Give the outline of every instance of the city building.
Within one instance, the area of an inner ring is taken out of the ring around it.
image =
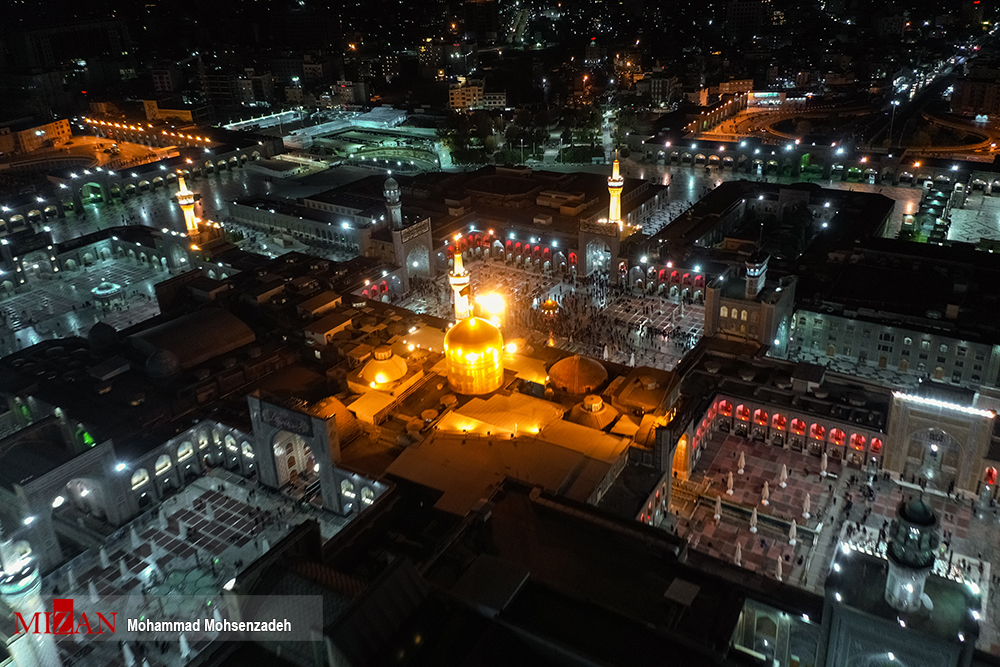
[[[60,146],[72,138],[72,134],[68,119],[63,119],[43,123],[31,118],[24,118],[0,123],[0,153],[6,154],[25,153],[48,147]]]
[[[501,109],[506,108],[506,92],[485,93],[485,80],[467,79],[459,76],[459,82],[449,85],[449,106],[452,110],[461,111],[476,109]]]
[[[497,0],[463,0],[465,15],[464,25],[467,39],[488,42],[495,42],[498,38],[500,27],[498,4]]]

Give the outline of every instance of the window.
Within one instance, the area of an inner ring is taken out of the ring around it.
[[[956,350],[956,355],[959,357],[965,357],[967,353],[967,348],[963,347],[958,347]]]
[[[981,352],[977,352],[975,355],[975,359],[978,361],[982,361],[985,360],[985,353]]]
[[[728,317],[729,312],[727,307],[723,305],[720,309],[720,317],[724,318]]]
[[[922,362],[921,362],[919,363],[918,364],[918,371],[925,371],[926,369],[926,364]]]
[[[744,322],[748,320],[748,311],[746,310],[742,310],[741,315],[741,320],[744,321]]]
[[[939,352],[942,354],[946,354],[948,351],[948,346],[945,344],[943,344],[939,346]]]
[[[731,311],[731,317],[734,319],[738,318],[738,310],[735,308],[734,307]]]
[[[888,333],[879,333],[879,340],[884,341],[890,342],[894,342],[895,338],[894,334]]]
[[[960,368],[964,367],[964,362],[960,360],[959,360],[954,363],[954,367],[956,368]]]
[[[892,350],[892,346],[890,345],[879,344],[877,349],[881,352],[891,352]]]
[[[341,485],[341,492],[345,497],[350,498],[354,498],[356,495],[354,490],[354,486],[352,482],[348,480],[342,480]]]
[[[983,369],[983,365],[981,364],[974,364],[973,366],[973,370],[976,371],[982,371]]]
[[[758,322],[759,317],[757,312],[755,311],[750,314],[750,322],[754,324]]]
[[[823,325],[822,324],[822,319],[820,318],[814,318],[814,325],[819,326]]]
[[[946,357],[942,356],[939,356],[935,358],[938,363],[945,363],[946,361]]]
[[[924,360],[928,359],[928,354],[924,353],[920,353],[919,356],[920,359],[924,359]]]
[[[912,343],[912,338],[908,337],[905,337],[903,341],[904,345],[911,345]]]
[[[976,375],[972,375],[971,378],[971,380],[976,382],[980,381],[981,377],[982,376]]]
[[[952,380],[952,382],[958,383],[961,382],[961,373],[955,372],[957,373],[953,373]]]
[[[852,351],[851,347],[845,347],[844,350],[844,354],[847,355],[851,355],[851,351]]]
[[[871,334],[871,330],[865,328],[862,332],[862,337],[868,339],[866,338],[870,338]]]
[[[901,355],[906,357],[910,356],[910,350],[906,349],[902,349],[904,350],[901,350]]]
[[[929,350],[930,346],[930,342],[927,340],[922,340],[920,344],[920,349],[925,350]]]
[[[798,321],[798,324],[801,326],[805,326],[806,324],[806,318],[804,317],[800,317]]]

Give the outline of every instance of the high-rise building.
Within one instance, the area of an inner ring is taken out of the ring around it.
[[[499,28],[499,14],[496,0],[465,0],[465,26],[467,38],[485,41],[497,41]]]

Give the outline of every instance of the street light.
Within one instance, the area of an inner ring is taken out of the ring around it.
[[[896,108],[900,103],[898,100],[893,100],[891,103],[892,107],[892,111],[890,124],[889,139],[889,144],[891,147],[892,141],[894,123],[894,119]]]

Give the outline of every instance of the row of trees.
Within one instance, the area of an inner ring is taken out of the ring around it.
[[[452,113],[444,125],[438,129],[438,138],[449,150],[455,163],[481,163],[492,157],[499,163],[518,163],[530,157],[541,158],[544,148],[552,139],[550,128],[552,121],[547,111],[533,112],[527,109],[518,109],[508,121],[499,111],[477,110],[466,113]],[[599,110],[594,105],[582,108],[564,110],[559,125],[562,129],[560,137],[564,146],[583,144],[592,147],[600,143],[601,119]]]

